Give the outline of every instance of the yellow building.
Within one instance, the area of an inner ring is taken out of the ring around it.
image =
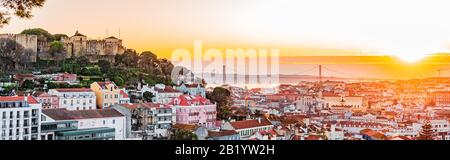
[[[96,96],[96,104],[98,109],[101,109],[109,107],[112,105],[114,105],[119,104],[120,100],[120,90],[114,82],[105,81],[107,82],[95,82],[90,85],[91,90],[95,92]]]

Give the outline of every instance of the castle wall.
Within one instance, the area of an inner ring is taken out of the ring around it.
[[[109,60],[113,60],[115,55],[124,53],[126,49],[122,44],[122,40],[112,37],[107,38],[102,40],[88,40],[87,37],[79,34],[77,34],[69,38],[62,38],[61,40],[64,44],[64,48],[66,52],[66,58],[84,56],[88,56],[92,61],[96,61],[100,59]],[[34,35],[16,34],[0,34],[0,38],[8,38],[14,40],[20,44],[26,49],[32,50],[32,54],[30,56],[32,62],[36,62],[38,57],[44,60],[52,60],[52,57],[47,54],[50,48],[49,43],[45,38]]]
[[[32,51],[30,57],[31,62],[35,62],[37,61],[38,45],[38,36],[34,35],[16,34],[2,34],[1,33],[0,38],[5,38],[13,40],[24,47],[24,49]]]

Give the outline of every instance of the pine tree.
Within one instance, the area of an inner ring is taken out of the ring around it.
[[[434,140],[435,132],[434,133],[433,128],[429,120],[425,120],[425,122],[419,135],[418,140]]]

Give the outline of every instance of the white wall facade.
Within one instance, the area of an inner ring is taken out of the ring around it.
[[[87,92],[60,92],[56,90],[53,89],[48,92],[51,95],[55,95],[59,97],[59,107],[61,108],[65,108],[68,110],[91,110],[96,109],[96,97],[95,93],[91,91]]]

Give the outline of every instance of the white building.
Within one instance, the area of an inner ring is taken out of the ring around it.
[[[87,88],[72,88],[68,89],[52,89],[47,92],[51,95],[55,95],[59,97],[59,106],[60,108],[64,108],[68,110],[91,110],[96,109],[96,96],[94,92],[91,89]]]
[[[7,97],[0,97],[0,140],[40,140],[40,128],[41,122],[40,118],[41,110],[41,104],[31,96],[11,96]]]
[[[328,140],[344,140],[344,131],[342,129],[338,128],[336,128],[336,126],[332,124],[329,129],[328,128],[325,132],[325,134],[328,138]]]
[[[258,132],[264,131],[268,131],[272,130],[275,126],[267,119],[263,118],[259,118],[254,120],[250,120],[231,122],[226,122],[226,123],[222,125],[222,130],[234,130],[239,133],[240,136],[242,140],[247,140],[253,135]]]
[[[363,97],[349,97],[331,96],[323,96],[324,104],[326,108],[334,106],[349,106],[353,108],[360,108],[364,107],[364,104]]]
[[[183,95],[183,93],[169,86],[166,86],[162,84],[158,84],[153,87],[149,87],[148,85],[144,86],[141,91],[142,91],[142,95],[146,92],[151,92],[153,95],[152,102],[156,103],[165,104],[166,104],[172,101],[172,99],[176,98],[182,95]]]
[[[46,123],[53,122],[74,121],[78,121],[77,130],[96,129],[110,128],[114,129],[114,140],[124,140],[126,137],[126,120],[125,116],[116,110],[112,108],[106,108],[108,109],[96,110],[87,110],[71,111],[64,109],[47,109],[42,111],[43,113],[42,121]]]
[[[311,95],[307,95],[299,97],[299,99],[295,101],[296,107],[296,109],[302,112],[314,111],[315,110],[320,110],[324,108],[324,104],[322,99],[315,97],[317,96]]]

